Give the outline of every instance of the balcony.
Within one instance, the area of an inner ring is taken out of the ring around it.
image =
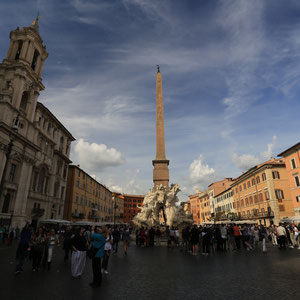
[[[89,213],[88,218],[91,219],[98,219],[101,217],[98,215],[93,214],[95,213]]]
[[[34,208],[32,210],[32,215],[36,216],[37,217],[42,217],[44,215],[45,211],[46,210],[38,207]]]
[[[85,218],[85,214],[83,213],[73,213],[72,216],[72,218],[84,219]]]

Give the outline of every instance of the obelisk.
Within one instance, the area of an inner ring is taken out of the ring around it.
[[[154,167],[153,174],[153,178],[154,186],[160,186],[158,185],[168,186],[169,180],[169,170],[168,166],[170,161],[166,159],[165,150],[164,122],[163,100],[162,91],[162,80],[159,65],[157,69],[156,82],[156,158],[152,161]]]

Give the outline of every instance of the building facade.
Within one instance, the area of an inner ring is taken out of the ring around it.
[[[215,220],[218,221],[225,220],[229,220],[233,218],[235,214],[233,191],[231,187],[216,195],[215,196]]]
[[[210,221],[211,219],[211,211],[210,204],[209,191],[196,191],[196,194],[194,195],[189,196],[190,209],[190,213],[193,215],[193,219],[195,223],[195,224],[199,224],[203,225],[205,223]]]
[[[123,197],[124,201],[124,223],[130,223],[135,216],[136,215],[141,211],[141,207],[143,206],[144,195],[134,195],[122,194],[121,196]]]
[[[39,94],[45,88],[42,82],[42,74],[43,66],[48,54],[39,33],[39,26],[37,18],[31,26],[11,31],[10,36],[10,43],[6,57],[0,65],[0,176],[1,180],[0,189],[0,224],[22,227],[27,222],[32,222],[35,226],[41,219],[56,218],[62,218],[63,213],[71,143],[74,139],[72,135],[46,107],[38,101]]]
[[[116,223],[124,223],[124,197],[119,193],[112,192],[113,204],[113,222]]]
[[[107,222],[113,222],[113,211],[114,207],[113,203],[112,192],[105,186],[97,181],[78,166],[74,165],[70,165],[69,170],[67,184],[66,198],[64,210],[64,219],[75,222],[78,221]]]
[[[252,168],[238,177],[232,185],[234,200],[234,206],[237,219],[250,220],[266,225],[274,224],[278,224],[282,218],[295,215],[289,186],[288,174],[283,159],[272,159]]]
[[[294,208],[295,215],[300,216],[300,142],[279,154],[278,155],[278,156],[283,157],[288,175],[289,184],[290,188],[290,192]]]

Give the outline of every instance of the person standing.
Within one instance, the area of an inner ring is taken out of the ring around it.
[[[191,230],[191,236],[192,250],[192,254],[194,255],[198,255],[198,251],[199,237],[199,231],[197,227],[197,225],[194,225],[192,229]]]
[[[220,230],[221,232],[221,247],[222,251],[227,251],[227,229],[225,225],[223,224]]]
[[[92,247],[93,247],[97,249],[95,256],[92,260],[93,278],[93,282],[90,283],[90,286],[94,288],[102,286],[101,285],[102,280],[101,265],[101,259],[103,258],[105,242],[106,242],[105,233],[101,227],[96,227],[96,230],[93,226],[92,229],[92,235],[91,233]]]
[[[278,225],[276,233],[278,237],[278,239],[279,249],[283,249],[284,248],[285,250],[286,246],[286,234],[287,236],[286,230],[282,225],[282,223],[279,223],[279,227]]]
[[[24,260],[25,260],[29,245],[30,240],[32,235],[32,227],[27,223],[24,227],[21,232],[20,241],[17,249],[16,256],[16,262],[17,260],[15,274],[19,274],[23,269]]]
[[[50,232],[49,236],[47,237],[48,251],[47,262],[48,272],[51,268],[51,265],[53,257],[54,257],[55,251],[56,246],[59,246],[59,242],[54,229],[51,229]]]
[[[127,255],[129,245],[130,241],[130,232],[128,226],[124,231],[122,236],[123,242],[123,244],[124,254]]]
[[[120,233],[117,227],[116,226],[112,232],[113,242],[112,250],[113,248],[114,253],[117,253],[118,251],[118,244],[120,240]]]
[[[45,244],[45,235],[42,228],[40,226],[37,233],[32,235],[31,241],[32,245],[31,249],[32,255],[32,271],[34,272],[40,268],[41,260],[42,260],[42,256],[44,252]]]
[[[239,226],[238,227],[235,223],[233,227],[234,233],[234,237],[237,250],[238,249],[242,248],[241,247],[240,240],[241,234]]]
[[[109,274],[107,270],[108,266],[108,263],[112,248],[113,241],[113,237],[112,234],[111,229],[108,229],[107,232],[106,236],[106,240],[104,248],[104,253],[102,265],[102,269],[103,273],[107,275]]]
[[[63,249],[65,253],[64,258],[64,262],[67,262],[69,258],[69,252],[71,251],[72,247],[72,239],[71,241],[73,234],[70,226],[67,226],[64,234],[63,243]]]
[[[71,265],[71,269],[72,277],[76,278],[80,278],[82,274],[85,267],[86,261],[87,241],[84,235],[84,228],[78,228],[77,232],[73,238],[71,240],[72,250]]]

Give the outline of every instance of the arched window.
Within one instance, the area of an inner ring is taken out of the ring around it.
[[[21,110],[26,111],[28,99],[28,92],[26,91],[24,91],[22,95],[22,97],[20,107]]]
[[[40,193],[43,193],[43,189],[46,175],[46,168],[44,167],[43,166],[40,170],[39,174],[38,187],[37,191]]]
[[[18,48],[16,53],[15,60],[18,60],[20,56],[23,43],[22,39],[21,41],[20,39],[18,42]]]
[[[37,63],[38,58],[39,56],[39,52],[36,50],[35,50],[31,66],[32,69],[35,70]]]
[[[6,194],[5,199],[4,197],[4,201],[2,209],[2,213],[8,213],[10,202],[10,194]]]

